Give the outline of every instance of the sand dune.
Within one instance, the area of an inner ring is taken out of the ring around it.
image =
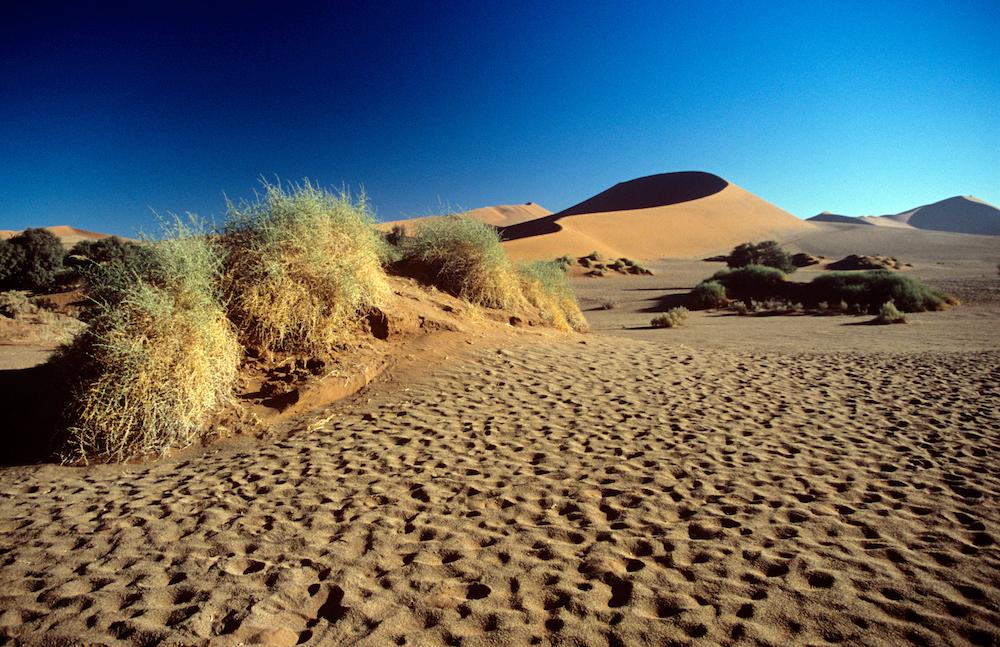
[[[53,234],[59,239],[63,246],[68,248],[84,240],[96,240],[111,237],[111,234],[98,233],[65,225],[43,227]],[[13,230],[0,230],[0,238],[7,239],[17,235],[21,231]]]
[[[517,258],[553,258],[564,254],[581,255],[595,250],[610,257],[652,258],[694,256],[729,250],[734,244],[771,237],[782,237],[794,232],[809,231],[812,226],[737,186],[709,173],[683,172],[657,175],[622,183],[560,213],[503,228],[504,244],[511,256]]]
[[[463,212],[459,214],[497,227],[504,227],[550,215],[552,212],[533,202],[521,204],[489,206]],[[447,216],[439,215],[383,222],[379,224],[379,228],[384,231],[388,231],[394,226],[402,226],[407,233],[411,233],[414,229],[422,223],[440,219]]]
[[[837,258],[850,254],[879,255],[894,256],[905,262],[917,262],[934,263],[945,261],[985,262],[991,266],[1000,260],[1000,249],[996,237],[923,230],[910,227],[888,227],[862,226],[829,222],[814,222],[814,229],[804,232],[791,234],[782,241],[791,247],[815,255]]]
[[[862,216],[854,217],[824,212],[808,219],[814,222],[830,222],[846,224],[862,224],[901,228],[912,228],[926,230],[983,235],[1000,235],[1000,208],[972,196],[957,196],[895,214],[876,216]]]
[[[708,352],[612,338],[522,340],[487,348],[402,385],[385,384],[349,407],[338,407],[324,424],[263,446],[226,448],[150,465],[76,469],[44,466],[1,471],[0,635],[25,644],[292,644],[439,645],[563,644],[568,645],[762,644],[963,645],[998,641],[1000,564],[996,551],[1000,481],[991,461],[999,449],[998,353],[782,354],[742,351]]]

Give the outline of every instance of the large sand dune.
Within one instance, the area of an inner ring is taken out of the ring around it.
[[[808,221],[890,227],[982,235],[1000,235],[1000,209],[989,203],[972,196],[957,196],[895,214],[877,216],[861,216],[855,217],[824,212],[812,217]]]
[[[553,258],[564,254],[581,255],[595,250],[610,257],[652,258],[694,256],[724,251],[741,242],[771,237],[783,237],[792,232],[809,231],[812,226],[737,186],[711,174],[698,172],[683,172],[655,175],[621,183],[560,213],[505,227],[501,231],[509,254],[515,258]]]

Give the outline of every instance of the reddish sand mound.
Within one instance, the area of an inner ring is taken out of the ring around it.
[[[715,175],[701,172],[681,172],[649,176],[619,184],[560,213],[501,228],[508,253],[515,258],[550,258],[567,254],[579,256],[595,250],[609,257],[656,258],[675,256],[694,256],[725,250],[741,242],[808,230],[811,226],[788,213]]]
[[[504,227],[547,216],[553,213],[541,205],[531,202],[522,204],[489,206],[463,212],[459,215],[471,218],[496,227]],[[423,223],[444,218],[444,215],[437,215],[384,222],[379,224],[379,230],[388,231],[395,226],[402,226],[407,233],[411,233],[418,226]]]
[[[96,240],[111,237],[111,234],[98,233],[65,225],[43,227],[58,238],[63,246],[68,248],[83,240]],[[0,230],[0,238],[8,239],[20,233],[20,231],[12,230]]]

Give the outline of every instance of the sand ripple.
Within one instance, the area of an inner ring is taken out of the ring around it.
[[[0,473],[0,643],[48,644],[84,640],[113,643],[504,645],[824,644],[919,645],[993,644],[1000,640],[1000,569],[997,453],[1000,445],[1000,352],[884,355],[701,352],[624,340],[589,338],[586,343],[524,341],[483,351],[402,388],[379,387],[368,402],[342,407],[324,428],[251,449],[214,451],[183,460],[125,468],[16,468]]]

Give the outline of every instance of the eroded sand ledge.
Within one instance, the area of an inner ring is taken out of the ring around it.
[[[370,401],[341,407],[324,428],[247,449],[229,448],[144,466],[14,468],[1,472],[0,633],[28,645],[58,641],[207,643],[414,644],[683,644],[699,638],[712,643],[984,644],[997,639],[999,480],[995,467],[1000,423],[1000,352],[885,355],[706,352],[620,339],[520,339],[442,366],[404,388],[389,383],[372,389]]]

